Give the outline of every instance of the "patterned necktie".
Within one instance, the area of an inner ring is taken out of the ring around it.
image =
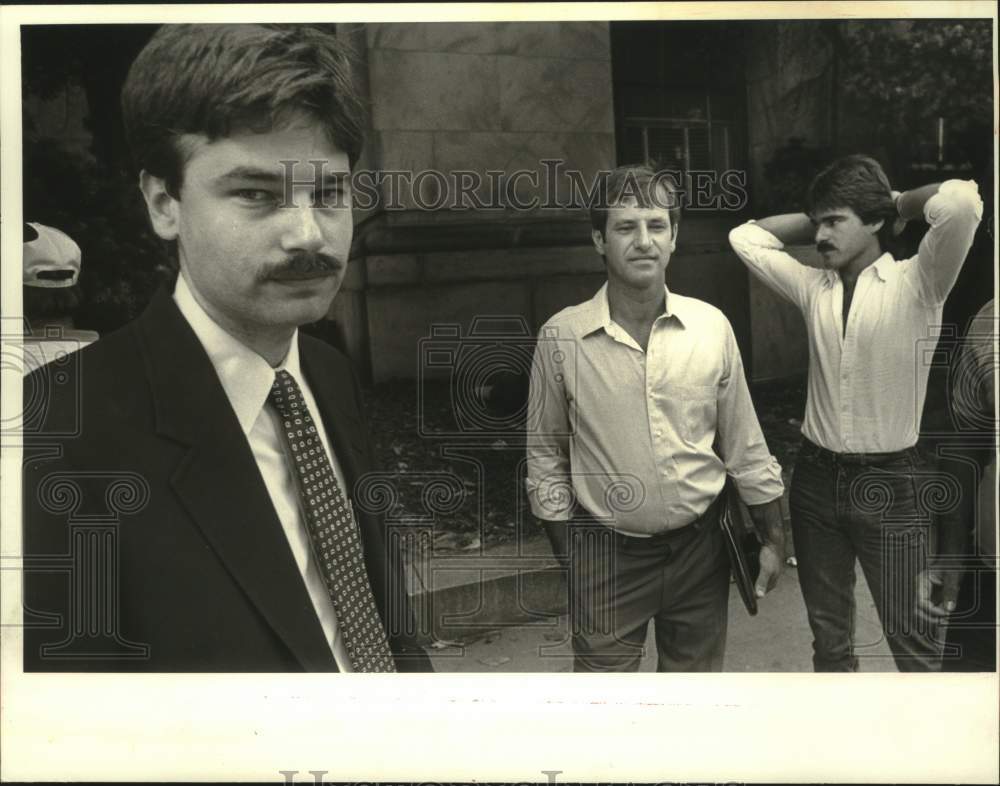
[[[304,513],[315,556],[335,610],[353,668],[358,672],[394,672],[395,668],[383,625],[377,610],[365,567],[359,534],[350,505],[340,487],[297,383],[287,371],[279,370],[268,397],[282,419],[283,432],[291,451]]]

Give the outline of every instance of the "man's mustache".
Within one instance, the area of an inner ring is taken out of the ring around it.
[[[336,273],[347,265],[344,261],[334,256],[321,253],[301,252],[290,257],[283,262],[264,271],[262,275],[263,279],[289,279]]]
[[[826,242],[821,242],[817,244],[817,250],[820,252],[833,251],[837,250],[833,244]]]

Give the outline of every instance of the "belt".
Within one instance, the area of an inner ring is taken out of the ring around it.
[[[899,451],[872,453],[838,453],[824,448],[803,437],[799,456],[819,459],[835,465],[866,466],[874,466],[904,461],[914,464],[918,463],[920,459],[919,453],[915,447],[910,447]]]
[[[646,544],[652,547],[675,541],[701,529],[706,522],[716,526],[723,496],[721,493],[696,520],[680,527],[665,530],[649,536],[629,535],[615,530],[588,512],[578,507],[577,513],[574,517],[574,524],[593,527],[597,531],[608,531],[618,544]]]

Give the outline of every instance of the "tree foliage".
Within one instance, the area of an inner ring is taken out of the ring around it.
[[[76,318],[77,325],[104,333],[115,329],[139,314],[160,283],[172,277],[174,265],[170,249],[152,232],[135,179],[124,172],[104,169],[93,160],[78,153],[61,149],[53,140],[28,136],[24,144],[24,219],[60,228],[77,242],[82,252],[80,283],[84,297]]]
[[[946,119],[950,157],[961,157],[979,170],[987,164],[992,147],[992,23],[987,19],[846,22],[838,28],[842,89],[854,107],[874,123],[881,140],[902,156],[916,157],[922,133],[930,134],[938,117]]]

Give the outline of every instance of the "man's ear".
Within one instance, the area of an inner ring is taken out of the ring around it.
[[[604,256],[605,254],[605,241],[603,235],[603,233],[598,230],[592,230],[592,241],[596,250],[599,255]]]
[[[163,179],[142,170],[139,177],[139,185],[144,197],[153,228],[159,237],[165,240],[176,240],[179,233],[179,201],[169,194]]]
[[[679,226],[673,224],[672,229],[671,252],[673,254],[676,250],[677,241],[679,232]]]
[[[875,235],[880,231],[884,224],[884,220],[880,220],[866,225],[870,234]]]

